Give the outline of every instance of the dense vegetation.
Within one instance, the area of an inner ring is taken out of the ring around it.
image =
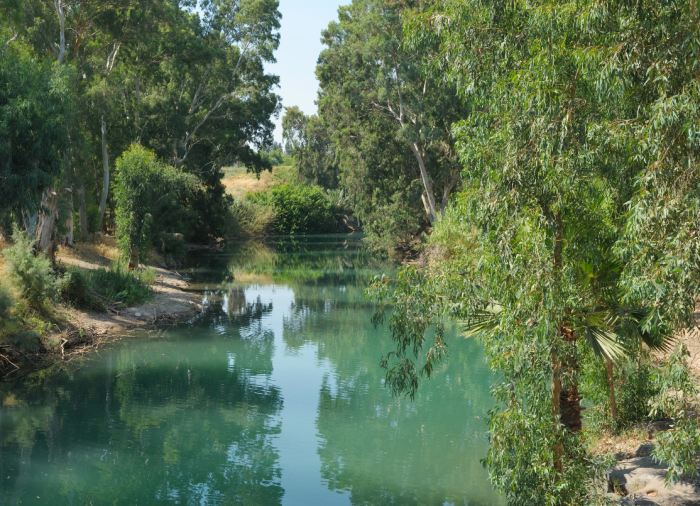
[[[376,278],[368,292],[377,302],[376,324],[387,322],[397,346],[382,360],[389,388],[411,397],[448,352],[446,328],[457,321],[464,336],[479,338],[498,380],[491,392],[498,403],[489,420],[491,449],[485,462],[494,484],[511,504],[603,504],[597,480],[610,463],[590,453],[589,440],[599,430],[621,431],[649,418],[674,417],[674,428],[659,437],[654,456],[670,463],[669,481],[696,469],[700,434],[689,412],[698,392],[686,365],[687,351],[672,338],[692,323],[700,281],[700,205],[698,69],[698,12],[694,1],[484,0],[401,1],[353,0],[325,30],[317,74],[320,84],[317,115],[306,116],[296,107],[287,108],[283,121],[285,149],[295,163],[292,177],[268,191],[234,198],[224,192],[221,167],[238,162],[257,174],[286,158],[272,146],[270,117],[281,109],[273,89],[278,79],[263,72],[279,42],[277,0],[208,1],[195,14],[188,4],[163,0],[88,2],[26,0],[3,5],[0,58],[0,226],[15,226],[15,245],[5,253],[18,305],[11,311],[13,294],[0,287],[0,332],[10,335],[42,328],[30,321],[48,312],[58,298],[87,306],[148,297],[148,291],[120,267],[85,277],[52,273],[51,262],[57,244],[106,229],[115,232],[132,269],[154,245],[173,252],[183,247],[174,235],[201,242],[228,235],[327,233],[337,230],[351,207],[371,240],[380,249],[425,247],[426,265],[403,268],[396,278]],[[651,352],[665,352],[669,357],[661,369],[653,367]],[[99,287],[122,283],[126,288],[100,292]]]
[[[697,15],[694,2],[503,2],[499,0],[446,0],[406,17],[404,46],[422,52],[429,74],[454,85],[470,110],[452,128],[463,169],[462,189],[431,239],[437,259],[427,269],[405,268],[395,280],[377,279],[371,290],[378,302],[377,322],[383,321],[385,303],[394,305],[388,322],[398,347],[384,358],[388,382],[397,393],[414,394],[421,377],[427,377],[448,351],[443,332],[448,321],[461,320],[466,336],[479,336],[500,379],[491,390],[498,403],[490,418],[491,449],[485,462],[493,482],[512,504],[602,504],[595,480],[606,467],[588,452],[586,440],[600,424],[617,429],[649,417],[675,417],[675,428],[660,437],[654,454],[670,464],[670,481],[687,471],[697,472],[694,456],[700,448],[700,438],[688,412],[696,389],[688,375],[682,344],[661,371],[648,369],[650,350],[670,348],[673,334],[692,324],[699,279],[697,131]],[[592,425],[582,430],[582,396],[590,406]]]
[[[157,232],[182,233],[188,241],[206,242],[225,235],[231,201],[221,183],[222,167],[238,161],[256,173],[273,166],[263,147],[271,144],[272,117],[279,108],[279,99],[272,91],[279,79],[264,72],[263,63],[274,61],[273,52],[278,46],[279,13],[277,0],[216,1],[203,3],[195,14],[188,2],[118,0],[105,2],[39,1],[30,0],[5,3],[0,20],[2,90],[0,96],[2,135],[0,185],[0,225],[9,230],[13,221],[37,236],[37,248],[51,257],[59,241],[71,244],[76,236],[85,237],[102,230],[116,231],[120,228],[115,188],[119,183],[109,169],[135,142],[152,152],[164,164],[196,181],[189,185],[185,211],[169,221],[156,223]]]

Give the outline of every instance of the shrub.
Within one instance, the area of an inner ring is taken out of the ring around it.
[[[76,307],[99,312],[104,312],[106,309],[104,303],[99,300],[91,293],[92,289],[86,275],[83,271],[76,269],[71,269],[65,274],[61,292],[61,296],[63,301]]]
[[[11,321],[11,312],[14,305],[14,301],[10,292],[5,286],[0,285],[0,341],[5,332],[9,330]]]
[[[643,421],[648,418],[650,409],[649,402],[659,394],[660,390],[660,386],[656,372],[652,366],[647,364],[642,364],[635,368],[631,368],[618,390],[617,394],[618,408],[618,419],[621,424],[631,424]]]
[[[43,313],[49,312],[49,303],[56,300],[59,292],[60,284],[52,269],[50,261],[41,253],[34,255],[33,246],[26,232],[15,226],[12,237],[14,244],[2,251],[7,263],[7,270],[10,281],[17,291],[22,299],[26,301],[30,307]]]
[[[336,225],[333,206],[322,188],[315,186],[308,186],[285,184],[286,185],[272,187],[269,192],[253,194],[250,198],[260,204],[271,204],[274,209],[276,216],[275,231],[280,234],[321,234],[334,232]]]
[[[153,293],[150,287],[155,280],[155,271],[152,269],[129,271],[124,263],[114,261],[109,270],[99,269],[85,272],[86,283],[96,294],[110,301],[122,304],[126,307],[144,303],[151,299]]]
[[[183,213],[188,200],[199,186],[195,177],[181,172],[160,162],[154,153],[134,143],[116,162],[115,191],[117,237],[122,255],[129,259],[129,268],[136,268],[142,254],[147,250],[146,246],[154,241],[159,233],[165,231],[161,228],[163,223],[173,223],[172,217]]]
[[[275,210],[272,204],[255,198],[245,198],[235,197],[231,205],[229,211],[229,223],[227,235],[231,237],[256,236],[272,234],[274,231],[276,216]]]

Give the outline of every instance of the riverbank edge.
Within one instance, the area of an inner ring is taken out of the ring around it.
[[[152,285],[153,297],[146,303],[122,310],[96,313],[61,305],[56,306],[57,322],[52,325],[55,330],[42,338],[38,349],[31,350],[9,345],[0,345],[0,381],[11,381],[15,378],[49,367],[58,362],[70,361],[89,352],[95,351],[100,346],[116,340],[130,331],[185,321],[195,317],[203,311],[203,295],[188,290],[190,284],[179,273],[160,267],[152,267],[156,272],[156,282]],[[107,257],[102,261],[59,255],[56,262],[60,266],[77,268],[83,270],[97,269],[110,261]]]

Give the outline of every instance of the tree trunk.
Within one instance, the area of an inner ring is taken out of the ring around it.
[[[578,390],[577,376],[579,368],[576,358],[576,353],[577,337],[574,331],[565,324],[562,324],[561,331],[561,336],[566,346],[571,349],[566,350],[566,359],[562,363],[562,368],[564,372],[570,379],[567,388],[562,389],[560,399],[560,419],[562,424],[570,431],[577,432],[582,429],[582,418],[581,413],[582,409],[580,403],[581,397]]]
[[[71,247],[73,246],[74,242],[74,220],[73,198],[71,193],[69,200],[69,216],[66,221],[66,226],[67,230],[65,238],[65,245]]]
[[[57,55],[59,65],[62,65],[64,61],[66,49],[65,30],[65,8],[62,0],[54,0],[54,4],[59,20],[60,31],[59,38],[59,49]]]
[[[90,236],[89,225],[88,220],[87,205],[85,191],[85,187],[82,183],[79,190],[80,199],[79,210],[79,217],[81,232],[83,237],[86,238]]]
[[[606,357],[606,365],[608,384],[610,397],[611,413],[612,418],[615,425],[617,424],[618,416],[614,385],[614,374],[613,363],[610,358]]]
[[[105,111],[103,109],[101,119],[101,139],[102,145],[103,167],[104,173],[102,195],[99,208],[100,212],[100,223],[103,223],[109,189],[110,176],[109,171],[109,164],[106,135],[107,131],[105,115]]]
[[[423,157],[416,143],[414,142],[410,142],[410,147],[419,165],[421,177],[425,191],[425,196],[427,199],[426,211],[431,224],[435,222],[437,213],[437,209],[434,195],[432,187],[427,171]]]
[[[551,352],[552,374],[552,386],[551,390],[552,398],[552,411],[554,431],[555,436],[558,440],[559,434],[559,428],[561,421],[561,364],[559,356],[558,341],[552,348]],[[562,264],[563,236],[563,222],[559,212],[554,216],[556,225],[554,246],[553,249],[553,268],[555,276],[560,279]],[[556,441],[553,449],[554,457],[554,468],[560,475],[563,471],[563,463],[562,459],[563,451],[563,447],[561,442]]]
[[[52,263],[55,261],[55,222],[58,217],[58,211],[59,197],[55,189],[53,188],[45,193],[41,200],[42,209],[39,214],[39,219],[37,229],[37,239],[36,246],[39,251],[45,253]]]
[[[139,253],[137,249],[132,245],[130,248],[130,255],[128,267],[129,270],[133,270],[137,268],[138,268],[139,262]]]
[[[555,434],[558,434],[558,428],[560,421],[561,382],[561,377],[560,375],[561,369],[557,352],[554,348],[551,353],[552,375],[551,398],[552,396],[552,416],[555,429]],[[556,442],[553,449],[554,455],[554,468],[560,474],[563,470],[563,465],[562,460],[563,448],[560,442]]]

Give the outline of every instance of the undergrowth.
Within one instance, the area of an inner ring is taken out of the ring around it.
[[[72,268],[66,273],[63,294],[64,300],[84,309],[99,311],[104,311],[107,305],[116,305],[120,307],[128,307],[149,301],[153,295],[151,287],[155,280],[155,270],[151,269],[129,271],[124,263],[118,262],[113,262],[109,270],[103,268],[85,271]]]
[[[7,272],[10,283],[17,291],[20,299],[24,300],[31,308],[45,315],[52,313],[52,303],[56,301],[59,294],[60,284],[53,270],[50,262],[45,256],[40,254],[35,256],[33,252],[32,242],[25,231],[15,227],[13,234],[13,245],[3,250],[3,255],[7,263]]]

